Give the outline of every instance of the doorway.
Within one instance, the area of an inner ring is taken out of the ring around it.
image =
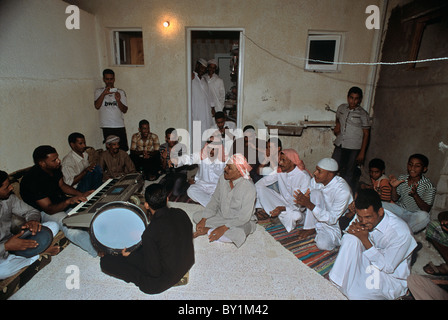
[[[218,62],[216,74],[223,80],[225,89],[225,100],[223,110],[227,117],[228,121],[234,122],[236,128],[240,128],[242,109],[241,111],[242,91],[242,83],[244,42],[243,33],[243,29],[201,28],[187,28],[187,57],[188,65],[187,76],[188,82],[188,119],[189,133],[193,132],[192,106],[191,103],[192,99],[191,76],[195,68],[196,63],[199,58],[203,58],[207,61],[213,59]]]

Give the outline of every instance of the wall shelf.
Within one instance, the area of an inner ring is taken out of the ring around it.
[[[270,124],[265,121],[265,125],[267,128],[270,135],[272,130],[277,130],[277,134],[280,136],[301,136],[304,129],[311,127],[321,127],[334,129],[335,125],[335,121],[301,121],[298,123],[284,123],[278,122],[275,124]]]

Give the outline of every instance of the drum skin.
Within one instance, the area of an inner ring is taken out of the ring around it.
[[[144,211],[139,207],[129,202],[115,201],[106,204],[99,209],[92,218],[89,231],[92,243],[97,250],[104,253],[114,255],[121,255],[121,252],[125,247],[130,253],[141,245],[141,237],[149,222]]]
[[[22,236],[18,237],[21,239],[31,240],[35,240],[39,245],[35,248],[30,248],[25,250],[17,251],[11,251],[12,254],[29,258],[44,252],[48,249],[51,244],[53,240],[53,233],[48,227],[41,225],[41,230],[34,235],[32,235],[31,231],[27,230],[25,232]]]

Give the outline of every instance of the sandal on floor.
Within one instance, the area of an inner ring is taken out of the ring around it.
[[[448,276],[448,264],[444,263],[438,266],[435,265],[431,262],[430,262],[422,268],[428,274],[434,276]]]

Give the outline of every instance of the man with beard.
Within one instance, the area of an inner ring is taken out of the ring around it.
[[[112,135],[107,137],[105,142],[107,150],[101,153],[99,164],[103,171],[103,181],[112,178],[119,178],[126,174],[132,173],[136,172],[135,166],[130,157],[126,152],[120,149],[120,137]]]
[[[36,209],[41,210],[42,222],[53,221],[58,223],[60,229],[69,241],[80,247],[94,257],[98,254],[91,244],[89,232],[83,230],[65,227],[63,220],[67,215],[66,211],[81,202],[87,201],[87,197],[92,191],[85,192],[83,193],[66,184],[63,179],[63,175],[61,169],[61,162],[56,149],[48,145],[44,145],[36,148],[33,153],[33,159],[35,164],[30,170],[22,179],[20,185],[20,193],[23,200],[28,204]]]
[[[207,235],[210,242],[216,241],[230,243],[234,243],[237,247],[241,247],[245,241],[248,235],[254,232],[256,228],[256,219],[254,213],[255,209],[256,191],[255,187],[249,176],[251,168],[242,154],[235,154],[229,160],[224,170],[224,174],[219,179],[218,184],[209,202],[204,210],[195,213],[193,219],[196,224],[196,231],[193,237]]]

